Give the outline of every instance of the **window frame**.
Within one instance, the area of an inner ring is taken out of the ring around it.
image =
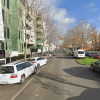
[[[7,0],[7,7],[9,10],[9,0]]]

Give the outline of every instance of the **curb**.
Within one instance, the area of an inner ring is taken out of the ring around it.
[[[75,62],[81,65],[83,65],[87,67],[90,67],[90,65],[86,65],[79,63],[76,59]]]

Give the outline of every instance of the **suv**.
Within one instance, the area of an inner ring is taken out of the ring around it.
[[[37,70],[36,66],[32,64],[27,61],[28,62],[15,62],[0,66],[0,84],[7,84],[20,83],[24,83],[26,77],[27,78],[30,74],[35,73],[37,72]]]

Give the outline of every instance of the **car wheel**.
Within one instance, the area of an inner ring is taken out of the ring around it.
[[[37,72],[37,68],[35,67],[33,74],[36,74]]]
[[[38,69],[40,66],[40,64],[38,64],[37,67]]]
[[[23,84],[25,81],[25,75],[22,75],[21,77],[20,84]]]
[[[45,65],[47,65],[48,61],[47,60]]]
[[[93,72],[94,70],[94,69],[92,65],[90,67]]]

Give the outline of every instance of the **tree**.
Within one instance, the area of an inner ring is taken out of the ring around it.
[[[44,41],[45,43],[46,39],[49,39],[49,41],[54,40],[53,37],[54,36],[55,38],[54,33],[55,35],[53,27],[49,24],[51,24],[51,20],[53,22],[52,25],[54,24],[54,21],[52,20],[53,18],[55,14],[51,14],[50,11],[51,13],[53,2],[54,4],[53,0],[47,4],[46,5],[45,0],[33,0],[31,6],[30,7],[35,9],[32,10],[35,10],[37,14],[36,14],[35,18],[36,17],[39,15],[43,18],[43,24],[45,21],[46,25],[47,28],[44,28],[44,25],[42,28],[43,32],[47,32],[48,34],[47,33],[47,38],[43,35],[45,34],[42,35],[43,39],[43,47],[44,45]],[[56,25],[54,25],[55,30],[58,32],[57,30],[58,28],[57,29]],[[52,39],[50,39],[51,35],[49,34],[53,33],[52,34]],[[36,30],[40,27],[37,28],[36,26],[35,29]],[[52,31],[51,33],[50,29],[52,29]],[[42,52],[43,54],[43,50],[42,48]],[[56,36],[57,38],[57,35]]]
[[[97,43],[98,31],[97,31],[95,26],[91,25],[88,30],[87,33],[88,31],[88,35],[87,35],[89,39],[90,40],[91,40],[94,47],[97,52]]]
[[[54,20],[49,20],[47,24],[48,37],[47,35],[47,37],[49,45],[52,43],[56,43],[56,45],[58,41],[59,42],[61,35],[61,31],[58,27],[54,22]]]
[[[80,22],[75,26],[68,30],[67,34],[66,35],[65,41],[68,42],[65,44],[69,44],[67,45],[72,46],[73,50],[79,47],[83,49],[84,46],[87,41],[86,42],[87,31],[88,27],[88,23],[85,21],[83,20]],[[67,39],[67,40],[66,41],[66,39]]]

